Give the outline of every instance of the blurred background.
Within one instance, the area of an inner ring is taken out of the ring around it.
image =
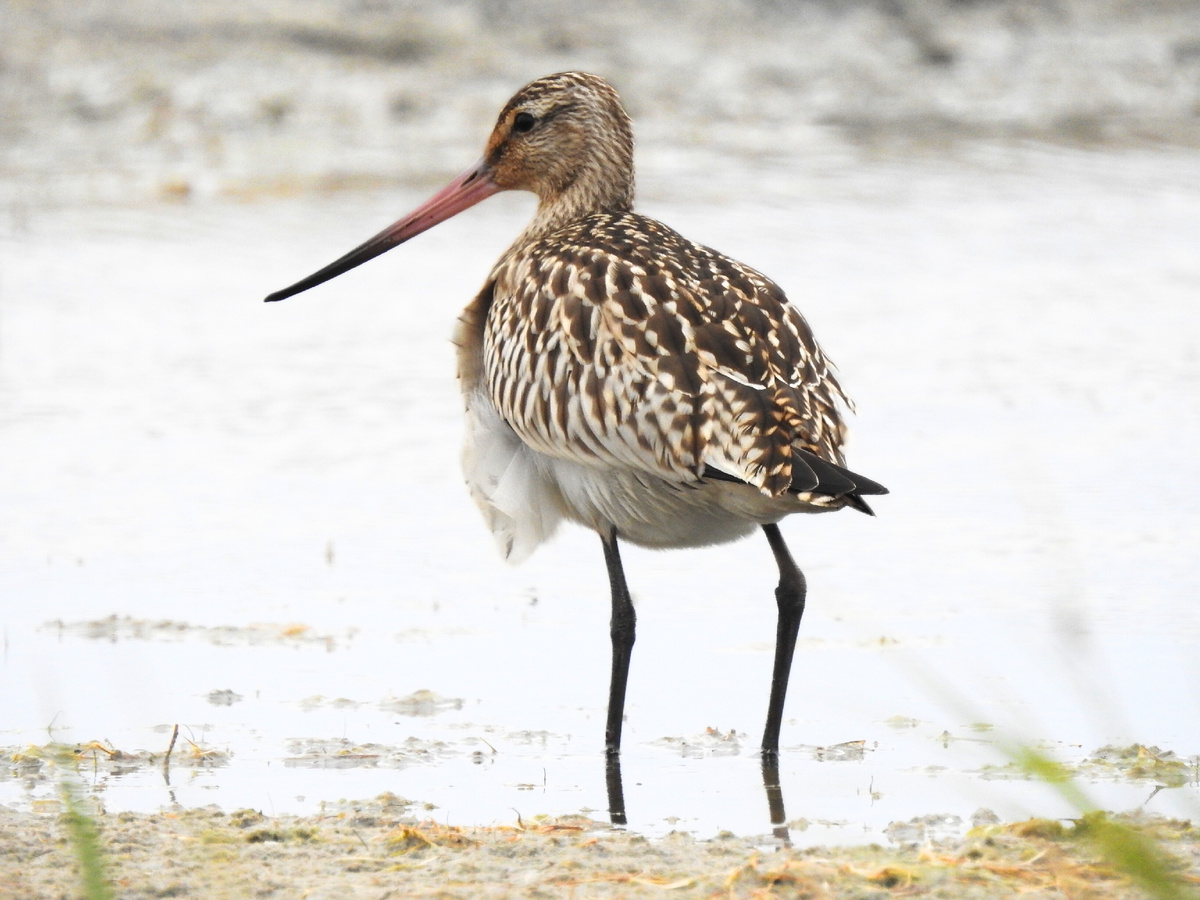
[[[1099,0],[888,0],[550,4],[515,0],[499,2],[325,2],[71,3],[11,1],[0,8],[3,199],[8,210],[72,202],[133,202],[255,198],[428,181],[454,170],[477,151],[500,105],[519,85],[549,71],[580,67],[616,81],[638,125],[642,167],[655,191],[669,191],[668,171],[725,168],[733,158],[807,159],[849,148],[944,152],[970,142],[1030,140],[1095,149],[1140,145],[1196,146],[1200,129],[1200,10],[1195,2]]]
[[[359,244],[475,160],[502,104],[525,81],[554,71],[583,68],[613,80],[635,120],[641,210],[769,274],[802,309],[858,402],[848,462],[892,489],[871,520],[850,514],[789,520],[784,531],[811,584],[783,735],[782,781],[789,814],[812,843],[963,829],[984,806],[1005,818],[1072,811],[1007,767],[1004,740],[1031,741],[1079,767],[1104,806],[1196,816],[1200,691],[1200,513],[1200,4],[1181,0],[904,0],[545,4],[530,2],[5,2],[0,22],[0,747],[102,741],[127,753],[162,751],[176,722],[196,752],[186,775],[165,784],[156,766],[96,766],[88,783],[110,808],[154,809],[168,802],[309,811],[322,800],[395,791],[454,824],[606,808],[601,747],[608,661],[608,592],[596,537],[570,528],[518,570],[503,566],[462,486],[457,460],[462,425],[449,332],[491,265],[532,214],[532,197],[502,195],[317,291],[268,307],[260,299]],[[773,569],[764,541],[702,551],[625,555],[640,621],[627,708],[625,778],[631,828],[767,831],[755,749],[766,704],[774,630]],[[33,808],[55,793],[53,771],[29,760],[0,767],[0,802]],[[1103,747],[1149,746],[1176,776],[1129,775]]]

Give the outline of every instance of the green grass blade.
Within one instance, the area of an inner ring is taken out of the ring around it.
[[[77,798],[71,785],[62,783],[62,796],[66,811],[64,817],[69,842],[80,868],[84,900],[115,900],[115,893],[106,871],[105,856],[102,848],[96,823],[83,809]]]

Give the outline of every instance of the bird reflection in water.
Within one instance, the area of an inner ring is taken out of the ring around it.
[[[773,836],[787,846],[791,845],[780,778],[778,753],[765,751],[761,754],[761,769]],[[606,779],[610,820],[613,825],[624,826],[628,824],[624,795],[622,773],[619,755],[609,755],[606,760]]]

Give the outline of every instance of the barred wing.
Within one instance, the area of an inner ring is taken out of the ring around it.
[[[494,404],[524,442],[547,455],[589,463],[622,465],[679,482],[697,481],[708,467],[753,485],[769,496],[814,486],[818,481],[800,450],[840,465],[844,428],[840,410],[849,404],[806,323],[776,285],[759,273],[686,239],[654,220],[628,213],[593,215],[502,260],[493,275],[495,286],[484,334],[485,379]]]

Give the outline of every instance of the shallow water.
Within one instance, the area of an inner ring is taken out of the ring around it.
[[[608,808],[602,748],[608,669],[608,591],[597,538],[570,528],[517,570],[503,565],[462,487],[457,462],[461,429],[449,334],[456,314],[532,209],[528,198],[502,196],[317,291],[271,306],[259,298],[340,254],[423,198],[400,191],[258,204],[79,210],[14,217],[0,239],[0,746],[104,740],[125,751],[165,749],[170,730],[231,756],[223,767],[174,769],[96,767],[91,779],[108,810],[208,804],[306,813],[325,801],[395,791],[441,821],[467,825]],[[803,169],[784,159],[718,178],[643,179],[646,212],[771,274],[805,312],[858,404],[849,464],[892,488],[873,519],[851,514],[789,520],[783,530],[811,585],[784,724],[780,779],[793,841],[885,841],[887,825],[933,814],[1066,815],[1072,811],[1039,783],[984,777],[983,765],[1004,765],[1003,740],[1041,741],[1059,758],[1076,761],[1103,744],[1149,743],[1187,757],[1200,751],[1200,615],[1196,615],[1200,428],[1200,159],[1181,152],[1090,153],[1004,147],[955,156],[843,160]],[[774,633],[773,568],[764,540],[699,551],[624,553],[639,615],[622,764],[629,827],[648,833],[772,830],[755,748],[765,712]],[[1196,817],[1200,800],[1195,779],[1149,798],[1154,784],[1104,780],[1087,788],[1102,806]],[[0,802],[25,807],[55,793],[54,784],[4,777]],[[373,760],[313,759],[342,742],[386,748]],[[394,702],[426,688],[450,702],[416,710]],[[194,626],[138,630],[123,619]],[[229,633],[258,624],[308,630]],[[77,628],[116,615],[112,627]]]

